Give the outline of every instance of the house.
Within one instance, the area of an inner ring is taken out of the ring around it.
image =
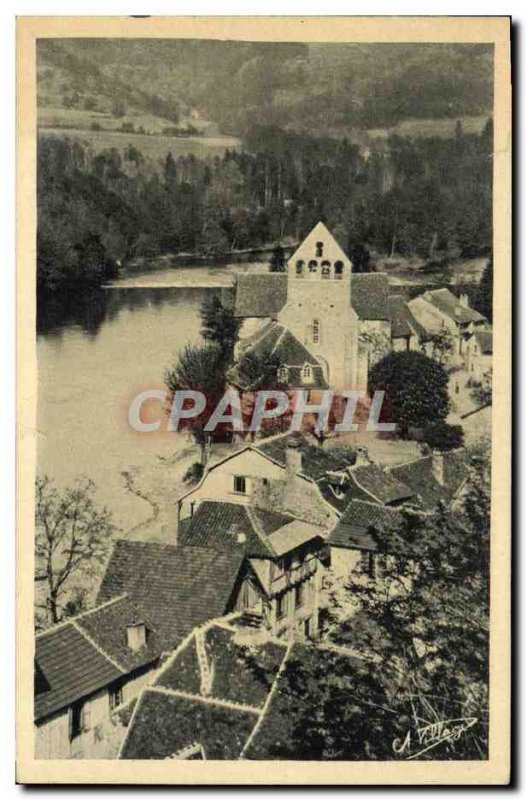
[[[290,515],[251,506],[217,500],[202,500],[180,536],[180,543],[186,547],[199,546],[216,549],[220,553],[243,553],[258,579],[258,587],[248,580],[244,586],[243,605],[252,612],[254,624],[261,625],[272,634],[300,638],[314,636],[318,631],[320,568],[319,555],[326,531],[320,526]]]
[[[281,511],[322,526],[329,530],[341,510],[346,507],[346,490],[349,483],[346,470],[355,462],[355,452],[344,453],[323,449],[319,446],[311,444],[305,435],[298,433],[285,433],[263,439],[258,442],[247,445],[210,466],[205,472],[198,485],[179,498],[179,523],[190,517],[200,501],[217,499]]]
[[[467,294],[461,294],[458,299],[447,287],[435,290],[430,290],[409,301],[408,305],[411,312],[430,337],[434,336],[446,330],[452,334],[455,344],[452,358],[454,362],[459,361],[459,356],[464,356],[466,342],[476,329],[482,330],[486,328],[488,323],[484,316],[469,306]]]
[[[472,334],[467,337],[465,344],[465,361],[464,365],[466,370],[469,374],[470,379],[477,382],[482,382],[485,376],[492,374],[493,336],[492,329],[484,329],[486,330],[475,329]]]
[[[288,261],[286,273],[253,274],[239,275],[236,282],[235,315],[244,319],[240,334],[239,352],[249,353],[255,346],[253,336],[258,342],[258,331],[262,330],[264,337],[285,336],[283,329],[289,331],[291,344],[295,351],[292,364],[289,348],[275,349],[276,354],[285,358],[279,365],[284,377],[292,367],[290,380],[297,380],[296,370],[304,365],[298,363],[301,345],[317,360],[312,366],[322,365],[324,383],[335,389],[355,388],[366,384],[369,345],[361,346],[361,337],[367,339],[374,335],[380,335],[390,339],[390,317],[388,303],[388,276],[379,273],[353,274],[351,262],[324,224],[320,221],[308,235]],[[271,322],[278,322],[282,328],[265,327]]]
[[[114,755],[124,732],[119,720],[119,709],[125,706],[137,694],[158,662],[164,647],[163,639],[124,593],[109,601],[37,635],[35,646],[35,693],[34,706],[36,758],[102,758]]]
[[[99,591],[96,607],[36,636],[35,663],[35,698],[34,705],[36,758],[106,758],[114,756],[124,732],[123,721],[128,706],[156,669],[163,654],[173,649],[194,626],[238,608],[243,609],[248,585],[258,587],[258,580],[241,552],[225,552],[199,547],[186,548],[154,543],[121,540],[115,544]]]
[[[138,700],[119,754],[120,759],[230,760],[241,759],[269,760],[280,757],[280,747],[299,733],[302,718],[310,715],[314,704],[308,691],[300,696],[294,689],[318,670],[321,674],[340,671],[356,676],[357,681],[367,677],[372,667],[343,648],[257,638],[236,619],[226,619],[194,631],[166,663],[153,684],[145,688]],[[367,716],[375,726],[375,696],[370,682]]]
[[[376,534],[398,527],[403,521],[403,512],[415,514],[429,514],[442,505],[451,506],[459,501],[468,477],[468,469],[463,451],[459,450],[445,453],[435,451],[429,455],[397,465],[381,468],[377,466],[351,468],[350,476],[356,475],[354,482],[360,491],[351,490],[352,499],[327,538],[326,543],[330,550],[330,560],[333,573],[337,579],[346,579],[352,571],[362,572],[370,577],[376,577],[378,564],[378,547]]]
[[[388,299],[390,312],[391,334],[391,342],[393,351],[408,351],[419,350],[430,338],[428,333],[418,321],[412,312],[407,302],[403,296],[399,295],[390,295]]]

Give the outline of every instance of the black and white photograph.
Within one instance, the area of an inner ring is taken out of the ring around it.
[[[509,19],[494,17],[495,34],[433,41],[367,36],[318,40],[315,19],[306,33],[289,18],[291,38],[252,39],[211,33],[119,36],[111,33],[35,35],[34,232],[32,270],[33,326],[18,319],[36,356],[34,466],[30,480],[33,574],[27,580],[34,672],[31,760],[56,764],[74,783],[78,762],[119,769],[119,762],[161,762],[174,776],[182,761],[253,762],[347,763],[426,762],[447,777],[451,767],[493,762],[490,726],[491,601],[498,589],[507,592],[507,519],[495,496],[497,459],[509,446],[509,407],[503,391],[510,356],[496,342],[508,343],[510,296],[497,295],[497,275],[507,285],[511,254],[496,242],[498,39],[506,42]],[[502,440],[494,442],[498,366]]]

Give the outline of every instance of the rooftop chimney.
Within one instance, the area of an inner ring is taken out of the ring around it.
[[[462,293],[459,298],[459,304],[464,308],[469,308],[469,301],[468,294],[464,293]]]
[[[139,622],[127,626],[127,644],[130,650],[137,653],[141,648],[146,646],[146,628],[145,623]]]
[[[432,463],[432,473],[434,477],[440,485],[444,485],[444,456],[442,452],[437,450],[433,450],[431,455]]]
[[[372,463],[368,452],[368,448],[363,445],[359,445],[356,450],[356,460],[354,466],[358,466],[370,464]]]
[[[286,465],[286,472],[288,477],[296,474],[302,470],[302,453],[300,441],[293,439],[288,442],[285,455]]]

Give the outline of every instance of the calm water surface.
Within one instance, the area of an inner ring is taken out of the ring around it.
[[[133,466],[145,467],[158,461],[158,455],[169,456],[188,443],[185,439],[174,434],[140,434],[130,429],[127,420],[129,400],[138,392],[147,388],[163,388],[163,370],[173,363],[185,343],[201,341],[199,309],[207,292],[229,292],[233,272],[245,268],[236,264],[236,268],[173,270],[141,277],[94,295],[89,301],[76,303],[61,320],[56,316],[41,323],[37,343],[39,376],[38,437],[38,470],[54,478],[59,485],[65,485],[81,474],[90,477],[97,484],[97,499],[113,511],[117,522],[126,530],[151,516],[151,508],[145,501],[131,495],[123,486],[121,472]],[[172,286],[176,277],[180,287]]]

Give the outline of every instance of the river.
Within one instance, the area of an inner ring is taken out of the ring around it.
[[[265,265],[242,264],[216,268],[203,267],[152,272],[121,281],[87,298],[74,299],[66,312],[52,309],[41,322],[37,340],[39,380],[38,401],[38,471],[53,478],[60,487],[69,484],[78,476],[87,476],[96,483],[96,500],[110,509],[122,530],[126,531],[147,519],[152,508],[142,499],[133,495],[125,488],[122,472],[134,467],[148,470],[149,465],[159,465],[159,457],[167,457],[189,444],[186,438],[172,433],[142,434],[131,430],[127,420],[130,399],[145,388],[163,388],[163,370],[174,362],[185,343],[201,341],[199,309],[207,292],[229,292],[235,274],[240,271],[265,269]]]

